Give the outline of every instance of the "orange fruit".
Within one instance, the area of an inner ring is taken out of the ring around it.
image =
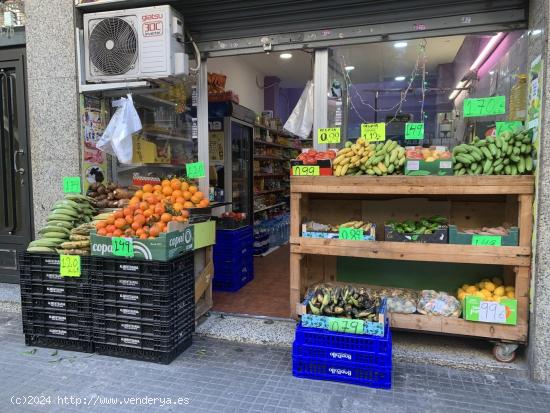
[[[171,185],[171,181],[167,179],[163,180],[161,183],[162,187],[169,186]]]
[[[123,218],[117,218],[114,224],[116,228],[120,229],[127,225],[127,223],[125,219]]]
[[[189,186],[190,185],[186,182],[182,182],[181,186],[181,190],[184,191],[188,190]]]
[[[178,212],[182,210],[183,208],[183,204],[181,203],[175,202],[177,203],[174,203],[172,207],[174,210],[174,211]]]
[[[165,209],[164,205],[160,204],[158,204],[155,206],[154,213],[158,215],[162,215],[165,211]]]
[[[143,187],[143,192],[148,193],[152,193],[154,189],[153,186],[154,185],[149,184],[145,184]]]
[[[184,210],[181,211],[181,216],[184,218],[188,218],[190,214],[189,211],[184,209]]]
[[[155,195],[160,196],[164,195],[162,193],[162,190],[156,190],[152,193]]]
[[[182,184],[180,180],[176,178],[173,178],[171,181],[171,185],[172,189],[177,190],[175,189],[180,189]]]
[[[170,196],[172,194],[173,190],[170,186],[163,186],[162,193],[166,196]]]
[[[155,225],[150,229],[149,233],[150,237],[154,237],[153,238],[159,235],[161,231],[159,227]]]
[[[116,226],[112,224],[111,224],[107,226],[106,229],[108,233],[112,233],[115,229],[116,231]]]
[[[146,232],[141,228],[137,228],[139,229],[135,230],[136,235],[139,236],[140,236]]]
[[[202,199],[199,203],[199,207],[204,208],[208,207],[210,203],[208,199]]]
[[[188,191],[184,191],[183,193],[183,197],[186,201],[191,199],[192,195],[193,195],[192,193]]]
[[[200,191],[197,191],[194,195],[200,198],[201,199],[205,198],[204,197],[204,193]]]
[[[134,195],[136,197],[141,198],[143,196],[144,192],[143,190],[137,190]]]
[[[186,220],[186,218],[182,216],[177,216],[175,217],[174,217],[177,222],[185,222]]]
[[[142,211],[144,211],[148,209],[149,208],[149,204],[146,202],[141,202],[139,206]]]
[[[177,200],[174,201],[174,205],[176,203],[181,203],[182,205],[185,201],[186,200],[182,197],[184,196],[181,196],[175,199]]]
[[[117,228],[117,230],[116,228],[114,232],[113,230],[113,236],[117,237],[121,237],[124,234],[122,230]]]
[[[129,202],[129,205],[135,205],[139,204],[140,200],[140,198],[136,196],[135,196],[131,198]]]
[[[123,211],[123,216],[132,215],[133,215],[133,209],[131,209],[128,207],[124,208],[123,207],[122,213]]]
[[[190,185],[192,186],[189,186],[188,190],[193,194],[195,194],[198,190],[198,188],[194,185]]]
[[[163,213],[160,218],[162,222],[168,222],[172,220],[172,215],[169,213]]]
[[[187,201],[183,204],[184,208],[193,208],[196,206],[191,202]]]
[[[109,215],[105,221],[107,225],[111,225],[114,224],[115,220],[115,218],[111,213],[110,217]]]
[[[126,215],[125,218],[124,218],[127,224],[132,224],[133,222],[133,215]]]
[[[162,186],[157,184],[158,185],[154,185],[153,187],[154,191],[160,191],[162,190]]]
[[[107,235],[107,231],[106,228],[100,228],[99,230],[98,228],[97,234],[102,236],[106,236]]]
[[[131,225],[131,228],[135,231],[137,235],[137,231],[141,229],[141,225],[143,225],[139,222],[134,221]]]
[[[141,233],[143,234],[140,234],[139,238],[142,239],[147,239],[149,238],[147,234],[145,233]]]
[[[197,204],[201,201],[201,197],[200,199],[196,194],[191,197],[191,202],[195,204]]]
[[[180,197],[184,194],[183,193],[180,189],[176,189],[172,192],[172,196],[178,198],[176,197]]]
[[[122,209],[114,211],[113,216],[116,219],[125,217],[124,216],[124,214]]]
[[[144,211],[143,214],[146,218],[150,218],[153,215],[154,211],[150,209],[148,209]]]
[[[96,224],[96,230],[98,230],[102,228],[105,228],[107,226],[107,222],[105,221],[98,221]]]

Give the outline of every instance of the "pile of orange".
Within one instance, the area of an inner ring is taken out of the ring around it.
[[[175,178],[171,180],[166,179],[159,185],[146,184],[134,194],[126,208],[122,208],[114,212],[105,221],[99,221],[96,225],[98,235],[121,237],[138,237],[142,239],[155,238],[161,233],[167,231],[168,223],[172,221],[187,222],[189,215],[188,209],[198,207],[207,207],[209,202],[195,185],[191,185],[179,179]]]

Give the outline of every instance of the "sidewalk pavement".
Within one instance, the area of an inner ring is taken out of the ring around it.
[[[93,355],[25,346],[19,313],[0,313],[0,411],[19,412],[155,412],[309,412],[322,413],[379,411],[428,412],[548,412],[550,403],[550,387],[530,382],[526,379],[500,373],[484,373],[423,364],[394,363],[393,388],[389,390],[379,390],[358,386],[293,378],[291,372],[291,355],[288,348],[237,343],[195,336],[193,346],[169,365],[164,365]],[[20,404],[30,400],[43,405]]]

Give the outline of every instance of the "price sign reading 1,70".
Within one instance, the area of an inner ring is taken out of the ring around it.
[[[506,96],[496,96],[494,97],[465,99],[463,105],[464,117],[476,117],[497,115],[506,114]]]

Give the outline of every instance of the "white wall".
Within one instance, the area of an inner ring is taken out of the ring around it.
[[[264,95],[263,90],[257,87],[256,82],[256,77],[259,84],[263,84],[265,74],[246,64],[243,60],[237,56],[233,57],[212,58],[207,60],[207,68],[208,72],[220,73],[227,76],[226,86],[226,90],[231,90],[239,96],[240,104],[258,113],[262,112],[264,108]]]

